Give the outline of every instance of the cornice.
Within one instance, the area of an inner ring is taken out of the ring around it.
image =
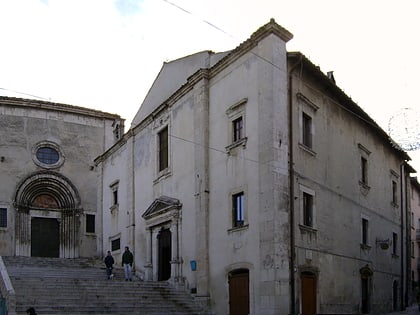
[[[4,96],[0,96],[0,106],[20,107],[23,108],[42,110],[54,111],[93,117],[97,118],[115,120],[123,120],[120,116],[116,114],[112,114],[100,111],[82,107],[71,105],[59,103],[38,100],[18,98]]]

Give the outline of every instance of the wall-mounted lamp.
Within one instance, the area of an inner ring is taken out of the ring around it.
[[[376,243],[377,245],[379,244],[381,248],[381,249],[386,250],[388,249],[390,245],[390,241],[389,239],[383,240],[376,239]]]

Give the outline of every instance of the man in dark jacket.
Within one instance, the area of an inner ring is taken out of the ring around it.
[[[122,264],[124,268],[125,278],[126,281],[132,281],[132,269],[133,259],[133,255],[130,251],[127,245],[125,248],[125,251],[122,256]]]
[[[112,270],[113,272],[113,268],[114,260],[112,256],[110,250],[109,252],[108,250],[107,255],[104,260],[104,262],[106,266],[107,278],[108,280],[112,279],[113,275]]]

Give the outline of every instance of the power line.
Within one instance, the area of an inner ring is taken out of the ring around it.
[[[230,37],[235,39],[239,39],[237,37],[208,21],[197,17],[195,14],[178,5],[177,4],[167,0],[161,0],[167,3],[184,12],[193,16],[212,27]],[[336,104],[343,109],[352,115],[363,121],[367,124],[375,128],[381,128],[388,136],[391,140],[390,135],[385,132],[383,128],[382,128],[378,125],[356,113],[352,110],[343,105],[339,102],[333,100],[335,104]],[[250,51],[250,53],[260,59],[269,64],[277,69],[282,70],[284,70],[269,60],[263,57],[252,51]],[[299,76],[299,81],[301,78],[301,73]]]
[[[51,101],[51,99],[49,99],[42,97],[27,93],[23,92],[21,92],[5,88],[1,88],[0,86],[0,90],[2,90],[11,92],[23,95],[29,96],[40,99],[47,101]]]

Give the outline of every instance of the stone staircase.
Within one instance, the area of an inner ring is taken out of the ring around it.
[[[192,297],[184,291],[172,287],[166,282],[145,282],[135,278],[130,282],[124,281],[123,269],[114,269],[115,277],[111,280],[107,280],[104,266],[102,261],[90,259],[72,259],[21,257],[2,257],[15,292],[16,302],[16,314],[26,314],[26,310],[33,306],[39,315],[50,314],[70,314],[74,315],[95,314],[120,314],[128,315],[132,314],[153,315],[191,315],[195,314],[208,315]]]

